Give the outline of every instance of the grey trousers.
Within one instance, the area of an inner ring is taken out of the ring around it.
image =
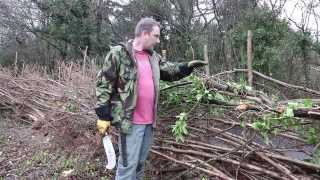
[[[119,138],[119,146],[120,154],[118,158],[118,163],[115,180],[144,180],[144,166],[153,142],[153,129],[152,124],[144,125],[136,125],[134,124],[132,128],[132,134],[126,135],[127,153],[127,167],[123,166],[121,142],[120,135]]]

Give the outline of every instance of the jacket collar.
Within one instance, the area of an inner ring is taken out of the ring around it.
[[[130,39],[130,40],[124,43],[122,42],[119,44],[122,46],[126,49],[132,59],[134,57],[133,54],[134,54],[133,43],[133,39]],[[144,50],[151,56],[152,56],[154,52],[153,51],[153,50],[148,49]]]

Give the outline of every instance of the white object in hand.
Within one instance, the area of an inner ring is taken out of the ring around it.
[[[103,144],[106,154],[107,158],[107,162],[106,169],[109,169],[110,170],[114,168],[116,164],[116,157],[115,153],[111,140],[111,136],[106,133],[106,134],[103,138]]]

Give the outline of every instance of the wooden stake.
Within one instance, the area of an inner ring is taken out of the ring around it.
[[[162,50],[162,57],[165,62],[167,59],[166,50]]]
[[[17,63],[18,59],[18,53],[16,50],[15,57],[15,61],[14,65],[15,75],[17,75],[18,71]]]
[[[83,61],[83,67],[82,72],[83,70],[83,75],[85,75],[86,59],[87,55],[88,46],[86,46],[85,51],[83,53],[84,56]]]
[[[204,45],[204,61],[208,63],[208,64],[209,65],[205,66],[206,74],[208,76],[210,76],[210,67],[208,55],[207,45]]]
[[[252,39],[253,35],[251,30],[248,31],[247,48],[247,55],[248,59],[247,57],[248,78],[249,86],[253,87],[253,81],[252,64],[253,60],[252,49]]]

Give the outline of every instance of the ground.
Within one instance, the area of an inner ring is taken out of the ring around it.
[[[81,137],[74,138],[74,141],[77,147],[68,146],[62,147],[57,146],[53,142],[54,137],[49,133],[44,132],[38,129],[33,129],[31,125],[20,121],[14,121],[7,118],[1,117],[0,126],[0,179],[48,179],[46,178],[55,179],[111,179],[112,173],[104,171],[103,166],[104,160],[103,149],[99,147],[95,148],[92,152],[92,142],[85,141],[85,138]]]

